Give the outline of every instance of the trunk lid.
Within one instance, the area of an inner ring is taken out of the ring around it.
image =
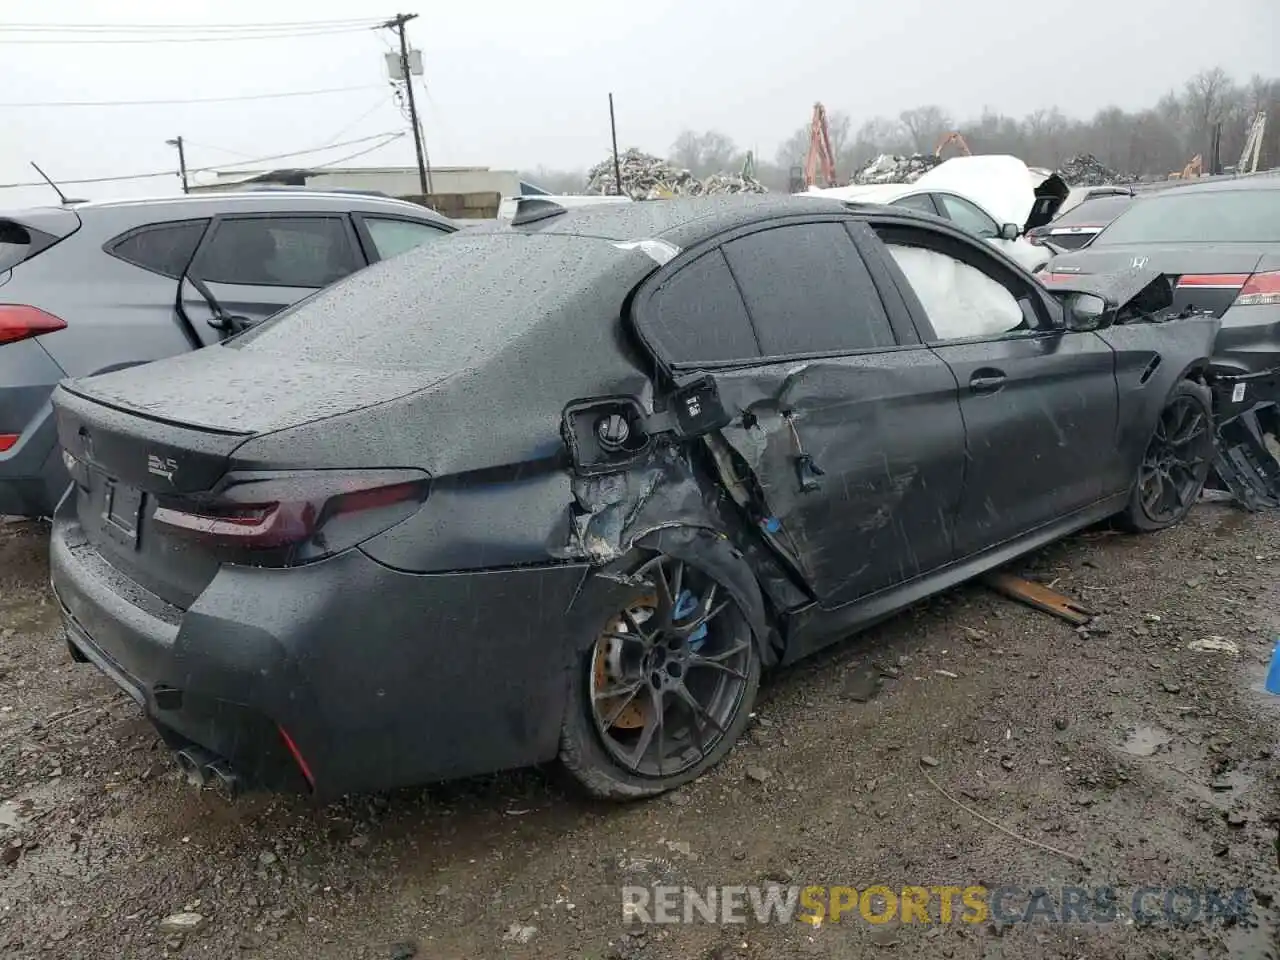
[[[1099,247],[1092,245],[1078,252],[1056,257],[1044,270],[1049,275],[1085,275],[1117,273],[1138,268],[1153,269],[1175,278],[1174,307],[1178,309],[1192,308],[1211,311],[1220,318],[1234,301],[1240,289],[1257,268],[1264,256],[1256,247],[1225,244],[1190,247],[1166,247],[1156,244]]]
[[[422,386],[421,379],[408,374],[319,364],[267,362],[260,355],[214,347],[174,359],[63,384],[53,397],[59,436],[76,486],[74,510],[85,539],[104,559],[148,591],[185,610],[214,577],[220,563],[213,554],[154,521],[155,509],[168,501],[212,490],[229,470],[234,450],[253,437],[394,399]],[[202,375],[187,373],[197,361]]]

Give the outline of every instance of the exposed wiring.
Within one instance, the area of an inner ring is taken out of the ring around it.
[[[369,142],[373,140],[381,140],[385,142],[404,135],[402,131],[382,133],[337,143],[279,154],[247,159],[230,166],[241,166],[247,164],[255,164],[306,155],[326,150]],[[170,169],[162,171],[149,173],[89,178],[58,180],[59,185],[74,184],[79,185],[130,181],[175,176],[175,170]],[[45,181],[0,184],[0,189],[48,186]],[[188,174],[228,169],[224,166],[205,166],[188,168]]]
[[[374,85],[366,85],[310,90],[203,98],[134,100],[110,101],[66,101],[14,102],[0,103],[0,108],[91,107],[139,106],[160,105],[178,105],[238,102],[316,96],[375,89]]]

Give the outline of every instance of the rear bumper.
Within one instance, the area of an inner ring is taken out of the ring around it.
[[[51,393],[64,374],[36,339],[0,346],[0,435],[18,435],[17,443],[0,454],[0,515],[49,516],[69,481],[58,453],[56,427],[50,405]]]
[[[55,517],[50,554],[52,583],[65,615],[70,643],[139,702],[172,743],[192,742],[228,760],[242,779],[267,788],[293,790],[306,785],[280,731],[287,731],[314,777],[314,793],[323,798],[483,773],[545,761],[556,755],[573,644],[565,615],[583,575],[579,566],[435,575],[412,575],[389,570],[356,549],[322,562],[286,571],[224,566],[187,612],[140,590],[83,540],[72,509],[64,505]]]

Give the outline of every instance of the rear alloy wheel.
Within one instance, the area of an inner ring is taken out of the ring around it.
[[[1176,386],[1162,410],[1152,437],[1144,454],[1130,502],[1122,516],[1124,523],[1132,529],[1143,532],[1164,529],[1181,521],[1191,509],[1200,493],[1210,469],[1213,449],[1211,394],[1206,387],[1184,380]]]
[[[585,658],[562,744],[562,762],[592,794],[615,798],[640,797],[667,791],[698,776],[727,753],[747,722],[759,683],[760,665],[757,646],[744,616],[724,587],[702,571],[678,559],[659,555],[642,564],[632,578],[641,585],[606,619]]]

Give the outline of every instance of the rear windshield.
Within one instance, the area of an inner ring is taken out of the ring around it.
[[[623,251],[609,241],[573,236],[459,232],[371,266],[298,303],[226,345],[233,348],[274,353],[290,359],[318,363],[349,363],[371,368],[406,367],[446,374],[520,336],[543,320],[587,298],[601,311],[601,324],[619,316],[626,293],[655,263],[639,251]]]
[[[1139,243],[1184,243],[1193,244],[1227,242],[1280,243],[1280,189],[1264,189],[1183,192],[1175,186],[1156,196],[1136,201],[1094,240],[1092,248]]]
[[[1129,206],[1134,201],[1130,196],[1122,197],[1105,197],[1086,200],[1052,222],[1052,227],[1093,226],[1107,225]]]
[[[0,272],[10,269],[23,261],[29,253],[32,239],[29,232],[20,225],[11,221],[0,220]]]

